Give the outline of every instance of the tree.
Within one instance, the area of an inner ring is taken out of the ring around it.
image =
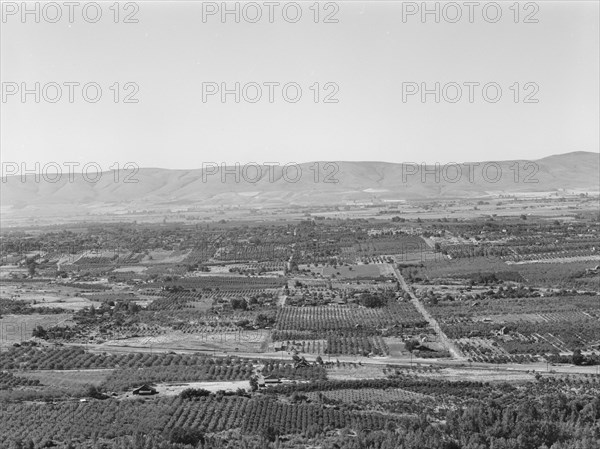
[[[360,303],[364,306],[370,308],[374,308],[381,307],[385,306],[387,302],[385,298],[381,295],[376,294],[372,293],[366,292],[360,295]]]
[[[210,395],[210,391],[201,388],[197,389],[193,388],[189,388],[184,390],[180,393],[180,397],[183,399],[189,399],[199,397],[205,397]]]
[[[98,388],[97,386],[93,385],[89,385],[86,392],[87,396],[97,399],[102,399],[106,397]]]
[[[47,334],[47,332],[41,325],[37,325],[32,332],[32,336],[34,337],[41,338],[46,338]]]
[[[261,435],[263,439],[269,442],[274,442],[278,436],[278,432],[276,430],[273,426],[268,426],[264,428],[263,428],[261,432]]]
[[[255,325],[260,328],[261,328],[272,325],[275,321],[275,318],[271,316],[268,316],[264,314],[260,314],[256,317],[255,321]]]
[[[290,400],[294,403],[298,403],[307,400],[307,396],[302,394],[298,392],[293,392],[290,398]]]
[[[141,306],[140,306],[134,302],[130,302],[128,306],[128,312],[131,313],[136,313],[140,311],[141,310]]]
[[[581,365],[585,362],[585,358],[582,354],[580,349],[575,349],[572,356],[572,363],[575,365]]]
[[[256,376],[252,376],[249,381],[250,385],[252,391],[257,391],[259,387],[258,382]]]
[[[188,444],[194,446],[198,445],[198,443],[204,444],[205,438],[204,434],[201,430],[185,427],[177,427],[172,430],[170,436],[170,441],[173,443],[184,444]]]
[[[234,309],[246,310],[247,308],[247,304],[244,298],[232,298],[230,304],[231,302],[231,307]]]
[[[411,352],[419,347],[420,345],[418,341],[410,339],[412,340],[409,340],[405,341],[405,348],[410,352]]]
[[[238,321],[235,323],[238,327],[245,328],[249,326],[250,325],[250,321],[247,319],[243,319],[239,321]]]

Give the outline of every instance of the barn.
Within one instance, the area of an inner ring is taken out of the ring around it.
[[[153,387],[146,384],[145,384],[135,389],[131,392],[135,395],[151,395],[158,394],[158,391],[154,388]]]

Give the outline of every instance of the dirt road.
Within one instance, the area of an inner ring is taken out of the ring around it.
[[[462,368],[470,370],[482,370],[500,372],[547,372],[577,374],[600,374],[600,366],[585,366],[563,365],[551,366],[545,363],[523,364],[504,364],[498,365],[476,362],[468,362],[458,359],[424,359],[405,357],[382,357],[334,356],[329,357],[321,355],[324,361],[337,361],[349,363],[358,363],[369,366],[384,366],[407,367],[419,365],[424,366],[436,366],[442,368]],[[292,354],[287,352],[224,352],[208,350],[173,348],[164,347],[159,349],[142,346],[90,344],[86,347],[91,352],[110,353],[127,353],[148,352],[163,353],[167,352],[182,353],[199,353],[210,356],[224,357],[228,356],[249,359],[263,359],[287,361],[292,361]],[[310,362],[314,362],[319,355],[313,354],[301,354]],[[78,344],[72,344],[66,343],[66,345],[81,346]]]
[[[405,291],[408,293],[414,306],[423,316],[436,333],[441,343],[445,346],[455,359],[463,361],[467,359],[465,357],[458,348],[445,334],[433,316],[429,313],[421,302],[413,293],[408,286],[403,277],[397,268],[391,265],[390,265],[395,275]]]

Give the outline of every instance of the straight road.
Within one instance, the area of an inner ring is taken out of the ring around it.
[[[382,366],[409,367],[418,365],[423,366],[436,366],[442,368],[453,368],[476,371],[515,372],[546,372],[576,374],[599,374],[600,366],[586,366],[564,365],[550,366],[546,363],[526,364],[492,364],[476,362],[467,362],[455,359],[422,359],[406,357],[381,357],[373,358],[354,356],[329,356],[321,354],[323,361],[337,361],[349,363],[359,363],[365,366]],[[260,353],[231,351],[227,352],[204,349],[160,346],[156,347],[126,345],[87,344],[87,349],[92,352],[103,353],[160,353],[171,352],[183,354],[200,353],[208,356],[225,357],[229,356],[247,359],[262,359],[279,360],[288,362],[292,360],[292,354],[287,352],[270,352]],[[298,354],[310,362],[314,362],[318,356],[317,354]],[[65,346],[80,346],[82,344],[66,343]]]
[[[458,348],[445,334],[442,330],[437,321],[426,309],[419,299],[414,295],[401,274],[397,268],[391,264],[389,264],[405,292],[408,293],[415,308],[422,314],[425,319],[434,330],[442,343],[445,346],[455,359],[463,361],[467,359]]]

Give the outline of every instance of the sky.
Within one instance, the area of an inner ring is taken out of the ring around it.
[[[95,23],[97,10],[82,1],[69,19],[69,8],[58,1],[61,17],[57,19],[57,8],[41,5],[38,24],[34,13],[21,16],[21,2],[4,2],[0,36],[0,76],[2,83],[0,154],[1,162],[36,163],[95,162],[105,169],[131,162],[139,166],[178,169],[200,168],[203,163],[304,162],[321,160],[458,162],[482,160],[537,159],[556,153],[599,150],[599,2],[521,2],[518,9],[509,9],[514,2],[499,2],[502,15],[497,21],[495,8],[476,8],[470,21],[468,5],[457,1],[462,17],[455,19],[458,9],[440,4],[439,24],[434,13],[421,17],[421,2],[378,1],[360,2],[279,2],[270,20],[267,2],[239,3],[239,24],[234,13],[221,17],[221,2],[168,1],[119,3],[118,18],[112,2],[98,2],[103,14]],[[233,91],[239,82],[239,103],[234,92],[221,97],[222,88]],[[437,82],[440,102],[434,101]],[[422,97],[423,87],[433,92]],[[34,92],[22,96],[23,88]],[[257,100],[257,85],[263,95]],[[298,9],[303,15],[295,22]]]

